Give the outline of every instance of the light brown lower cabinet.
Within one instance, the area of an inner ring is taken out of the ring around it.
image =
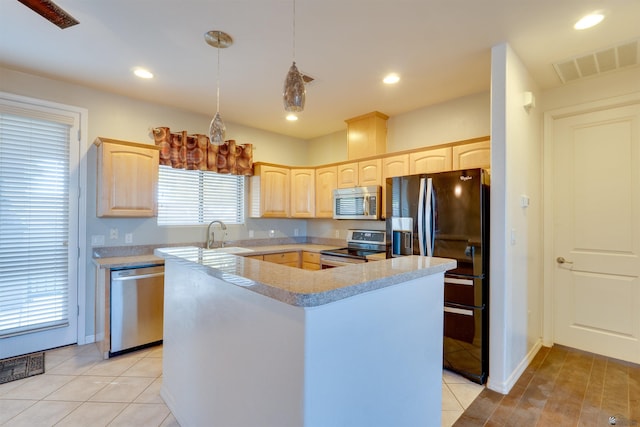
[[[315,252],[311,252],[303,251],[302,254],[302,268],[309,270],[320,270],[320,254]]]
[[[300,257],[299,252],[295,251],[296,252],[288,252],[268,254],[264,254],[264,261],[271,262],[283,265],[294,267],[300,267]]]
[[[260,255],[252,255],[244,256],[247,258],[270,262],[293,267],[302,268],[308,270],[320,270],[320,254],[316,252],[302,251],[303,252],[292,251],[291,252],[275,253]]]

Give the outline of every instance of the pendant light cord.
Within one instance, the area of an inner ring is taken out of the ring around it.
[[[220,31],[218,31],[217,36],[217,40],[218,44],[217,49],[217,103],[216,107],[218,113],[219,112],[220,98]]]
[[[296,44],[296,2],[297,1],[293,0],[293,21],[292,25],[293,39],[292,48],[293,52],[292,53],[293,61],[295,64]]]

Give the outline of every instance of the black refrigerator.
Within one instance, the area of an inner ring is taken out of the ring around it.
[[[386,179],[386,228],[389,245],[388,257],[415,255],[449,258],[457,260],[457,268],[445,273],[444,308],[444,367],[483,385],[488,377],[489,311],[489,173],[482,169],[468,169],[441,173],[413,175]]]

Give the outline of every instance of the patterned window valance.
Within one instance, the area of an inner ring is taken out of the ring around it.
[[[201,134],[189,135],[184,131],[177,133],[171,133],[169,127],[158,127],[153,129],[155,144],[160,147],[160,164],[182,169],[211,171],[219,173],[239,175],[253,175],[252,144],[236,144],[235,140],[229,140],[220,145],[213,145],[209,143],[209,137]]]

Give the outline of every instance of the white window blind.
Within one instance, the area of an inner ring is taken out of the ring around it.
[[[244,176],[220,174],[195,170],[174,169],[168,166],[160,165],[159,170],[158,199],[158,225],[197,225],[207,223],[215,219],[220,220],[228,224],[243,224],[245,220],[245,180]]]
[[[24,116],[15,109],[6,108],[0,111],[0,338],[67,325],[69,314],[68,242],[69,238],[69,140],[70,124],[67,119],[39,114]]]

